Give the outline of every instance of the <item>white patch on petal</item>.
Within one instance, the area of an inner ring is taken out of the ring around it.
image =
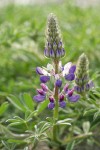
[[[42,69],[43,74],[46,75],[50,76],[50,72],[49,74],[45,69]]]
[[[56,80],[59,79],[59,75],[57,74],[55,74],[55,78]]]
[[[50,71],[54,70],[53,65],[49,64],[47,64],[47,70]]]
[[[70,67],[71,69],[72,64],[73,63],[69,62],[64,66],[63,75],[63,76],[67,75],[69,72]]]
[[[62,63],[63,62],[59,61],[59,67],[58,65],[60,72],[62,69]]]

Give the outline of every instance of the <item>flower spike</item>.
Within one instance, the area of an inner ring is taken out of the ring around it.
[[[74,88],[77,92],[78,93],[80,93],[82,95],[86,94],[86,92],[90,90],[93,86],[93,82],[91,82],[93,81],[89,82],[89,62],[87,56],[83,53],[79,58],[78,60],[76,72],[76,79],[75,80],[76,84]]]
[[[65,55],[65,51],[63,47],[62,40],[61,38],[58,24],[57,19],[54,14],[51,13],[48,18],[47,26],[46,37],[46,42],[45,47],[44,54],[46,57],[56,59],[56,58],[58,59],[64,56]]]
[[[74,102],[78,101],[80,97],[79,95],[75,95],[74,93],[75,89],[81,90],[77,86],[73,88],[71,88],[69,87],[73,85],[71,84],[70,86],[70,82],[66,83],[64,87],[63,86],[63,81],[72,81],[76,78],[75,77],[76,66],[71,63],[73,62],[69,62],[63,66],[61,61],[60,60],[65,54],[65,52],[60,34],[60,32],[57,20],[54,14],[50,14],[48,18],[46,36],[46,40],[44,52],[44,55],[49,58],[52,58],[52,64],[47,63],[47,67],[38,67],[36,68],[36,72],[39,76],[40,74],[40,84],[41,88],[39,89],[37,89],[37,95],[36,95],[32,98],[37,102],[42,102],[47,99],[49,99],[48,108],[52,110],[53,108],[54,110],[54,115],[56,115],[55,118],[58,119],[58,116],[57,116],[55,111],[58,111],[58,107],[65,108],[66,104],[65,98],[66,100],[66,97],[69,101]],[[90,86],[90,83],[86,85],[86,90],[88,90]],[[76,81],[81,83],[81,81],[78,77]],[[53,84],[54,86],[51,90],[51,86]],[[86,79],[84,75],[84,83]],[[92,82],[91,85],[92,87]],[[50,85],[50,89],[49,87]]]

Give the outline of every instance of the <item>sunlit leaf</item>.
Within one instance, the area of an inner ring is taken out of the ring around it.
[[[13,95],[9,95],[7,98],[15,107],[22,111],[25,111],[26,110],[22,103],[21,103],[19,99],[18,99]]]
[[[8,106],[8,102],[4,102],[0,107],[0,116],[4,114],[7,109],[9,105]]]
[[[27,108],[28,109],[31,111],[35,110],[34,109],[34,102],[29,94],[25,93],[23,95],[24,100],[23,100],[25,104],[25,105]]]

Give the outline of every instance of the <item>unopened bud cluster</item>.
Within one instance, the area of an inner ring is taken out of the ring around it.
[[[48,18],[47,26],[46,37],[46,42],[45,47],[44,54],[46,57],[55,59],[56,58],[60,58],[64,56],[65,55],[65,51],[63,47],[62,40],[60,36],[59,26],[58,25],[56,17],[52,14],[50,14]]]
[[[89,91],[89,89],[93,87],[93,82],[91,81],[89,81],[89,62],[87,56],[83,53],[79,58],[78,60],[76,72],[76,77],[75,81],[76,83],[75,90],[79,93],[83,93],[87,91]]]

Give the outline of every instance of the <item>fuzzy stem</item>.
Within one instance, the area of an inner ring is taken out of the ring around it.
[[[55,86],[55,94],[54,92],[55,103],[54,116],[53,116],[55,120],[58,120],[58,106],[59,108],[58,99],[58,88],[59,87]],[[58,74],[58,67],[59,61],[57,60],[54,61],[55,69],[55,74]]]
[[[54,95],[55,101],[55,106],[54,111],[53,118],[55,122],[58,120],[58,110],[59,106],[58,99],[58,87],[54,85],[55,87],[55,91]],[[57,141],[57,134],[58,128],[56,124],[53,126],[53,137],[54,141]],[[54,60],[55,70],[55,74],[58,74],[58,67],[59,61],[58,60]]]

